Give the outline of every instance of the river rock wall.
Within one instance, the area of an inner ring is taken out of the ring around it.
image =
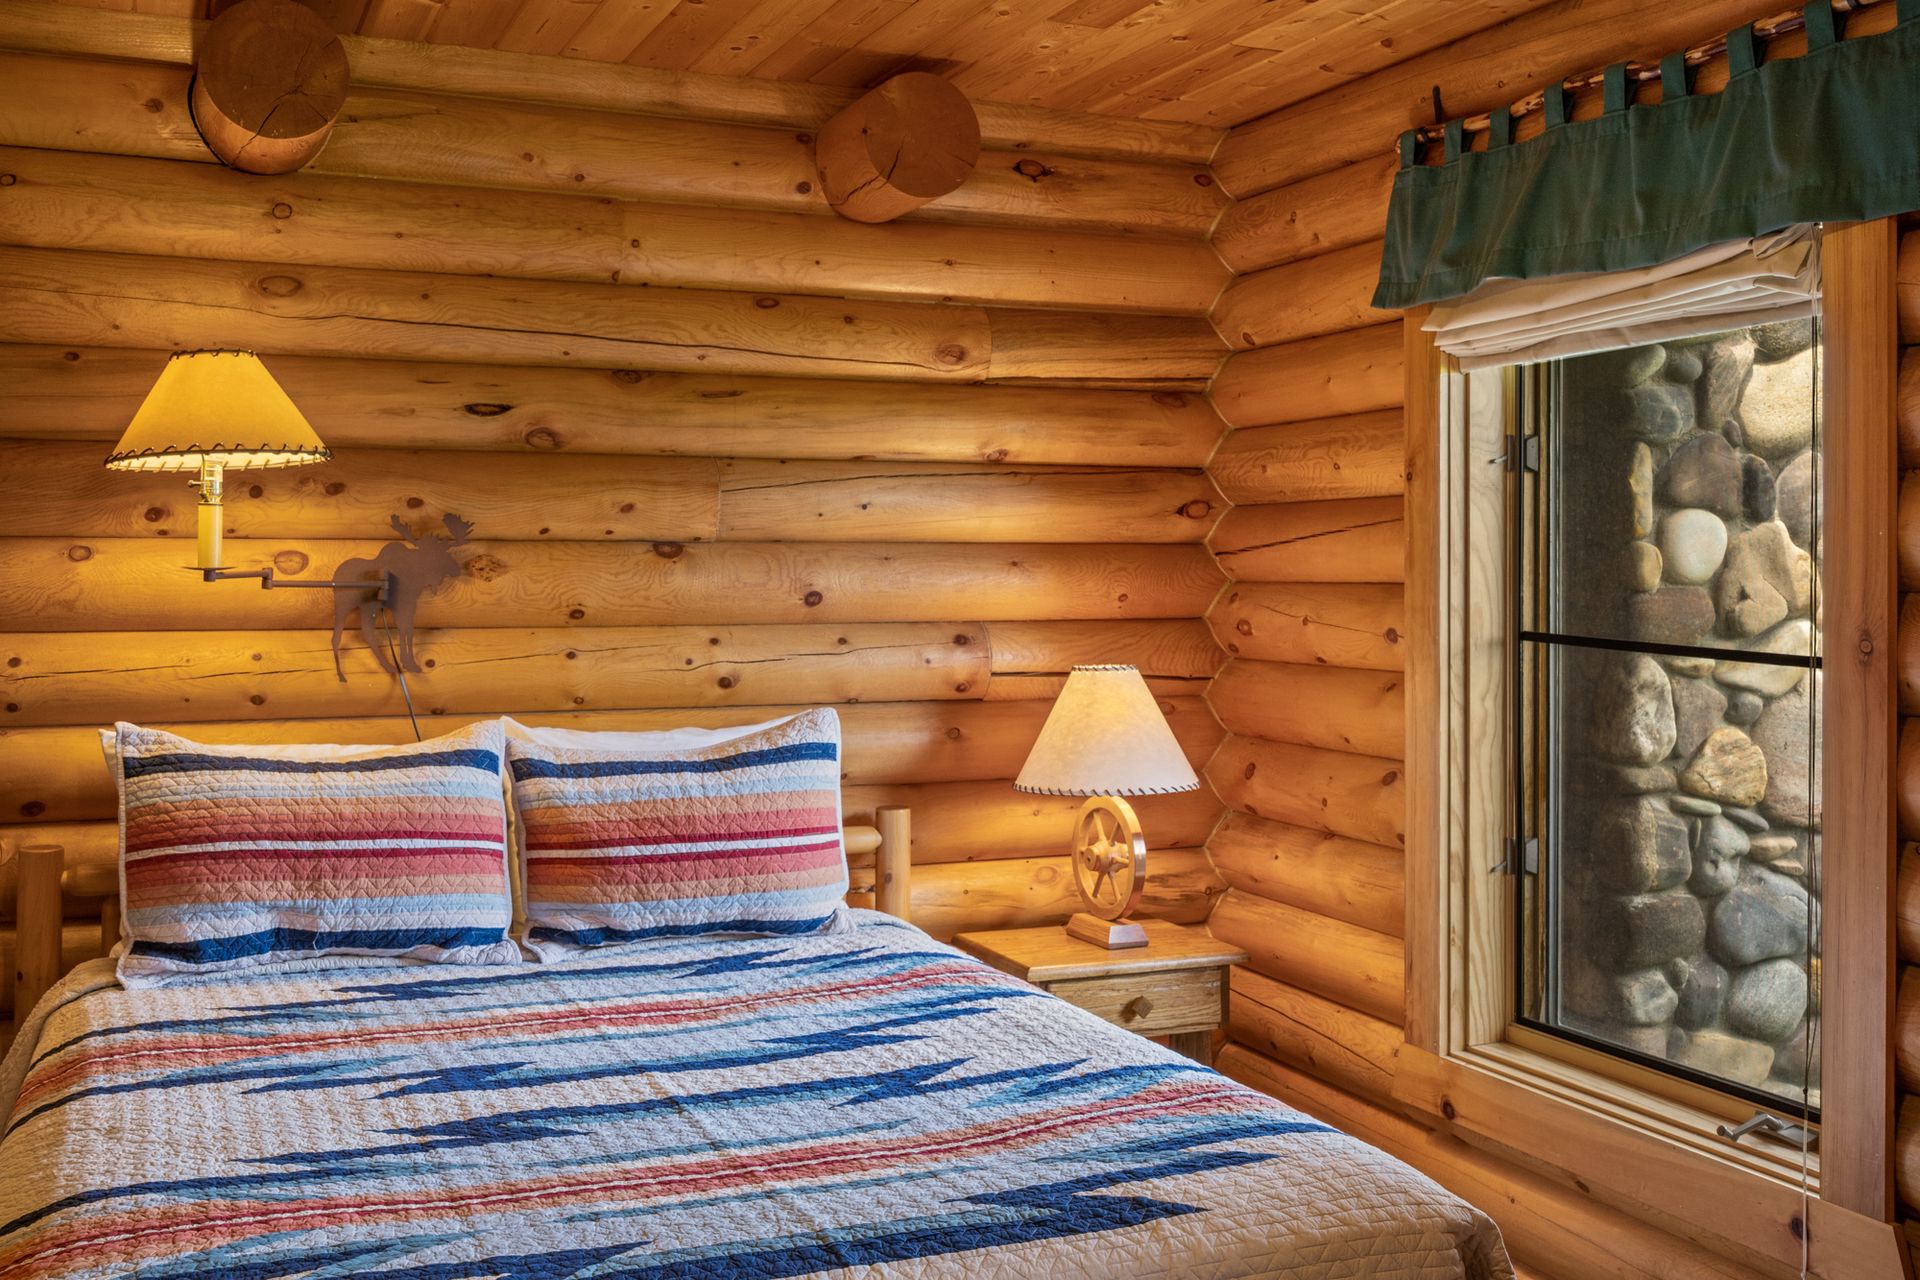
[[[1551,626],[1581,634],[1728,650],[1726,658],[1659,656],[1564,648],[1556,650],[1560,760],[1561,1022],[1644,1053],[1797,1098],[1818,1036],[1819,797],[1810,744],[1817,741],[1818,683],[1805,667],[1743,662],[1740,652],[1808,655],[1818,633],[1816,359],[1810,324],[1769,326],[1565,362],[1560,437],[1552,469]]]

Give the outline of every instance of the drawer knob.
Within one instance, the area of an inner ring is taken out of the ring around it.
[[[1134,1021],[1145,1017],[1151,1013],[1153,1006],[1152,1001],[1144,995],[1132,999],[1121,1009],[1121,1017],[1123,1021]]]

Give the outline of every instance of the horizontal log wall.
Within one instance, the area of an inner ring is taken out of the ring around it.
[[[1213,403],[1232,428],[1207,469],[1231,507],[1214,528],[1208,546],[1233,584],[1215,600],[1207,621],[1229,659],[1209,688],[1208,700],[1228,733],[1205,773],[1230,812],[1207,846],[1227,890],[1208,922],[1212,933],[1248,951],[1250,963],[1236,975],[1227,1033],[1237,1052],[1263,1055],[1384,1101],[1402,1036],[1405,809],[1400,764],[1405,732],[1401,682],[1404,452],[1399,324],[1366,306],[1380,247],[1364,231],[1380,224],[1383,168],[1233,205],[1216,231],[1216,247],[1240,272],[1210,314],[1232,354],[1212,387]]]
[[[1206,778],[1229,810],[1206,847],[1226,890],[1208,921],[1211,933],[1246,950],[1250,960],[1234,974],[1222,1067],[1259,1087],[1271,1088],[1272,1073],[1290,1069],[1382,1103],[1389,1098],[1403,1036],[1404,802],[1400,760],[1405,739],[1402,675],[1404,560],[1401,340],[1397,317],[1368,306],[1392,164],[1371,160],[1228,206],[1212,243],[1237,274],[1209,315],[1232,352],[1210,390],[1213,404],[1231,427],[1207,469],[1230,508],[1214,527],[1208,546],[1231,584],[1212,604],[1207,623],[1229,658],[1209,686],[1208,703],[1229,734],[1207,765]]]
[[[547,59],[354,43],[355,89],[333,140],[308,172],[258,179],[214,165],[186,118],[188,24],[101,14],[88,47],[0,53],[0,464],[12,491],[0,521],[0,842],[62,842],[80,877],[102,883],[115,855],[114,800],[95,730],[123,718],[215,741],[411,742],[403,692],[351,633],[335,679],[330,598],[191,578],[195,498],[180,477],[108,473],[99,465],[174,348],[254,347],[336,453],[331,464],[229,476],[227,560],[309,579],[378,550],[396,513],[424,534],[452,511],[474,522],[460,576],[422,602],[412,702],[428,735],[492,714],[590,728],[745,723],[808,704],[842,712],[848,813],[914,806],[916,916],[934,933],[1063,919],[1075,905],[1065,847],[1076,802],[1016,794],[1009,785],[1072,664],[1131,661],[1146,673],[1196,769],[1225,737],[1202,697],[1223,656],[1205,618],[1225,579],[1205,543],[1226,504],[1203,470],[1224,429],[1203,391],[1229,349],[1204,317],[1231,273],[1204,237],[1225,201],[1197,161],[1206,150],[1178,128],[1100,132],[1074,116],[991,112],[980,172],[956,194],[892,225],[855,225],[827,211],[809,157],[824,90],[761,84],[735,96]],[[1150,914],[1197,923],[1225,890],[1202,848],[1222,808],[1206,789],[1140,803],[1155,855]],[[73,947],[98,949],[97,900],[74,899]],[[56,38],[13,5],[0,48]],[[0,963],[11,945],[10,867],[0,858]]]
[[[1628,0],[1564,0],[1233,129],[1214,157],[1214,172],[1231,197],[1211,240],[1235,275],[1209,314],[1229,354],[1209,392],[1230,430],[1207,470],[1230,507],[1208,542],[1231,585],[1215,600],[1207,622],[1229,658],[1209,689],[1209,702],[1229,733],[1206,772],[1230,812],[1207,845],[1226,890],[1208,926],[1250,953],[1249,965],[1236,972],[1222,1069],[1376,1141],[1471,1199],[1500,1223],[1519,1262],[1561,1280],[1733,1273],[1734,1265],[1446,1136],[1447,1117],[1408,1116],[1391,1095],[1403,1040],[1404,804],[1399,759],[1406,746],[1402,695],[1405,429],[1401,322],[1371,306],[1401,130],[1432,122],[1437,84],[1454,117],[1509,103],[1549,81],[1625,58],[1649,60],[1772,11],[1754,0],[1720,0],[1665,10]],[[1902,822],[1920,841],[1920,719],[1906,737]],[[1920,714],[1920,603],[1902,631],[1905,706]],[[1904,372],[1903,442],[1920,466],[1920,359]],[[1903,270],[1902,305],[1910,341],[1920,336],[1920,245]],[[1910,954],[1920,959],[1920,845],[1907,860]],[[1913,1013],[1909,1084],[1920,1089],[1920,976],[1912,976],[1904,1007]],[[1920,1189],[1920,1102],[1912,1102],[1911,1179]],[[1920,480],[1903,503],[1902,524],[1920,528]],[[1701,93],[1725,83],[1723,61],[1696,73]],[[1913,533],[1910,583],[1920,590],[1920,532]],[[1848,31],[1883,28],[1889,15],[1859,15]]]

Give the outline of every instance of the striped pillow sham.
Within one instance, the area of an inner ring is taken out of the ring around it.
[[[193,974],[253,969],[319,967],[325,957],[374,957],[406,961],[472,964],[517,963],[521,954],[512,939],[502,772],[505,739],[499,722],[486,722],[430,741],[398,747],[303,749],[296,756],[255,747],[211,745],[125,723],[116,726],[124,941],[117,969],[124,985],[137,986]]]
[[[849,884],[841,831],[838,716],[830,709],[818,709],[690,747],[668,735],[623,734],[600,750],[510,734],[507,743],[527,926],[526,945],[544,960],[595,947],[669,936],[794,934],[816,931],[833,923]]]

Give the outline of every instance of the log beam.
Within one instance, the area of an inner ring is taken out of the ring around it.
[[[817,128],[861,94],[858,90],[799,82],[664,70],[618,63],[351,35],[342,37],[356,84],[479,98],[494,98],[681,119],[710,120],[807,130]],[[1029,153],[1044,148],[1067,155],[1200,166],[1207,163],[1224,131],[1187,123],[1084,114],[983,101],[976,108],[986,146]],[[0,0],[0,48],[190,67],[207,22],[156,14],[49,7],[41,0]]]
[[[1207,696],[1225,728],[1236,734],[1335,750],[1398,758],[1403,751],[1405,710],[1401,673],[1351,669],[1315,664],[1287,664],[1233,658],[1217,674]]]
[[[1390,1098],[1402,1037],[1398,1026],[1271,978],[1243,965],[1234,967],[1227,1029],[1233,1040],[1257,1052],[1356,1093],[1384,1101]]]
[[[477,187],[799,212],[831,217],[814,165],[812,132],[377,88],[356,77],[338,124],[311,171]],[[948,197],[909,216],[916,219],[1125,232],[1143,230],[1203,239],[1226,201],[1203,168],[1065,156],[1042,151],[986,151],[972,180]],[[202,161],[210,159],[187,114],[188,72],[174,67],[0,53],[0,136],[12,145]]]
[[[1448,114],[1458,117],[1503,106],[1555,79],[1591,71],[1600,65],[1627,60],[1646,62],[1754,19],[1758,11],[1752,0],[1707,0],[1681,7],[1650,7],[1642,0],[1590,0],[1573,13],[1556,5],[1538,9],[1233,129],[1214,159],[1215,174],[1231,195],[1241,199],[1392,150],[1397,131],[1433,123],[1433,85],[1445,85]],[[1695,93],[1710,91],[1696,76]],[[1538,112],[1525,121],[1537,129]]]
[[[275,356],[271,372],[338,450],[367,447],[549,454],[690,455],[799,459],[1081,464],[1198,468],[1205,463],[1223,428],[1199,392],[1016,387],[639,372],[621,369]],[[0,417],[6,435],[110,443],[118,439],[167,361],[167,349],[0,344]]]
[[[659,626],[696,618],[709,625],[788,623],[939,622],[956,618],[1009,624],[1003,652],[1023,671],[1032,645],[1034,661],[1104,661],[1098,647],[1120,639],[1149,648],[1132,655],[1146,668],[1196,673],[1195,651],[1204,649],[1209,675],[1220,657],[1198,617],[1221,585],[1217,570],[1199,547],[1135,547],[1107,544],[678,543],[660,542],[551,543],[475,541],[456,553],[462,573],[419,602],[421,628]],[[246,584],[196,582],[182,567],[190,549],[168,539],[23,538],[0,542],[0,611],[18,632],[87,632],[140,629],[325,629],[334,621],[330,592],[250,590]],[[323,577],[346,560],[376,555],[383,542],[286,539],[228,542],[229,561],[242,569],[272,566],[284,577]],[[1171,631],[1112,632],[1111,627],[1164,618]],[[1017,630],[1028,619],[1048,619],[1044,631]]]
[[[14,180],[0,187],[0,223],[6,240],[26,246],[143,254],[158,247],[173,256],[618,283],[631,286],[742,290],[1204,315],[1231,275],[1202,241],[1175,237],[907,221],[881,229],[793,212],[707,209],[542,191],[475,192],[461,186],[302,172],[268,181],[209,165],[58,150],[0,147],[0,171]]]
[[[290,0],[243,0],[221,11],[205,32],[197,52],[191,98],[194,122],[209,149],[225,164],[251,174],[285,174],[299,169],[313,159],[327,142],[346,100],[349,78],[346,54],[340,40],[314,10]]]
[[[847,785],[990,781],[1015,777],[1051,709],[1045,699],[988,702],[839,703],[835,708],[842,724],[842,776]],[[0,823],[99,820],[114,816],[117,791],[104,763],[93,725],[0,729]],[[207,743],[343,743],[395,745],[416,741],[410,720],[403,717],[157,723],[151,726]],[[530,725],[594,731],[656,730],[682,726],[717,727],[754,724],[808,709],[800,704],[772,706],[696,707],[578,712],[515,712],[516,719]],[[1201,697],[1161,697],[1159,705],[1189,761],[1199,769],[1224,735]],[[420,715],[420,732],[428,738],[447,734],[490,715]],[[0,867],[0,920],[10,908],[11,890]]]
[[[826,200],[835,213],[858,223],[888,222],[957,190],[972,172],[980,157],[981,140],[978,120],[964,94],[945,79],[926,72],[909,72],[894,76],[841,110],[818,131],[814,153]]]
[[[1226,499],[1239,505],[1398,496],[1405,488],[1404,419],[1399,409],[1230,431],[1206,469]]]
[[[1312,663],[1395,672],[1403,667],[1405,627],[1402,588],[1397,584],[1339,583],[1239,583],[1222,593],[1208,613],[1208,625],[1227,654],[1277,662]]]
[[[1219,297],[1209,316],[1220,338],[1236,350],[1266,347],[1387,323],[1397,318],[1397,311],[1375,309],[1370,303],[1377,283],[1383,245],[1378,241],[1369,241],[1319,256],[1238,276]]]
[[[1345,1007],[1395,1025],[1401,1021],[1403,997],[1403,958],[1400,940],[1266,899],[1232,887],[1222,895],[1208,921],[1209,933],[1248,952],[1250,969],[1277,981],[1282,981]]]
[[[757,704],[780,701],[933,700],[980,698],[987,687],[989,652],[984,628],[962,624],[819,624],[799,626],[498,629],[419,632],[416,649],[423,671],[411,678],[416,705],[434,713],[497,712],[505,689],[516,708],[551,711],[642,706]],[[58,633],[8,635],[0,686],[10,725],[95,724],[105,707],[124,720],[275,719],[320,715],[382,716],[406,714],[401,689],[362,644],[342,645],[344,684],[336,680],[329,635],[322,631],[230,632],[91,632],[83,645]]]
[[[384,535],[390,514],[431,520],[444,510],[474,515],[478,533],[492,541],[776,542],[1173,544],[1201,542],[1224,504],[1203,474],[1160,468],[1049,468],[1006,465],[636,458],[344,448],[325,466],[260,470],[235,479],[224,515],[228,537],[364,539]],[[0,472],[14,480],[15,499],[0,508],[0,536],[192,538],[195,530],[191,490],[177,474],[106,472],[98,444],[0,439]]]
[[[1324,831],[1394,848],[1405,848],[1404,768],[1399,760],[1233,736],[1224,741],[1205,771],[1222,801],[1231,809],[1291,825]]]
[[[1222,367],[1211,388],[1212,403],[1227,423],[1237,428],[1369,412],[1399,406],[1404,399],[1401,325],[1390,323],[1233,354]]]
[[[1400,937],[1404,930],[1404,855],[1397,849],[1239,813],[1229,813],[1208,840],[1208,850],[1225,883],[1236,889],[1375,932]]]
[[[1267,581],[1365,583],[1399,582],[1405,577],[1405,536],[1401,497],[1397,496],[1234,507],[1217,524],[1208,542],[1225,573],[1239,581]]]
[[[1397,153],[1385,148],[1379,153],[1348,166],[1230,204],[1217,223],[1211,242],[1229,267],[1242,274],[1331,252],[1375,238],[1385,224],[1388,201],[1398,164]]]
[[[1068,313],[683,289],[631,290],[603,284],[498,280],[445,274],[144,257],[22,248],[0,251],[0,341],[181,348],[217,346],[311,355],[738,373],[949,381],[1022,380],[1145,386],[1211,377],[1225,349],[1209,326],[1198,318]]]

